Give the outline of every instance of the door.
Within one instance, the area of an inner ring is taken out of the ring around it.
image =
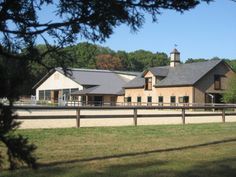
[[[59,94],[59,90],[55,90],[53,94],[53,99],[54,103],[58,103]]]
[[[101,106],[103,103],[103,96],[94,96],[94,105],[97,106]]]

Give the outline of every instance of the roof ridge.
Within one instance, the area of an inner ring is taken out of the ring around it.
[[[184,63],[176,66],[187,65],[200,63],[211,62],[219,61],[218,62],[224,61],[223,60],[223,59],[208,59],[205,61],[201,61],[189,63]]]
[[[111,70],[98,69],[82,68],[68,68],[69,70],[76,71],[92,72],[101,72],[110,73],[125,74],[136,75],[141,72],[131,71],[127,71]],[[56,67],[56,69],[61,69],[59,70],[63,69],[60,67]]]

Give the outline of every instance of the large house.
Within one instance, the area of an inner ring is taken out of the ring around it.
[[[186,64],[181,64],[180,59],[180,54],[175,48],[171,54],[170,66],[154,67],[148,69],[141,73],[135,72],[112,71],[106,70],[80,69],[70,69],[70,73],[66,75],[61,68],[56,68],[52,70],[37,83],[34,87],[36,90],[36,100],[45,100],[53,103],[57,103],[61,100],[65,101],[72,100],[78,101],[85,104],[99,105],[105,103],[113,104],[117,103],[150,104],[156,103],[159,105],[174,105],[180,103],[218,103],[222,102],[222,94],[227,87],[228,80],[232,77],[236,77],[236,73],[232,69],[224,60],[211,60],[203,62],[199,62]]]
[[[170,104],[174,105],[177,103],[218,103],[222,102],[222,94],[227,87],[228,80],[232,77],[236,77],[236,74],[228,64],[222,60],[211,60],[203,62],[199,62],[186,64],[180,64],[180,53],[175,49],[171,53],[171,57],[170,66],[156,67],[150,68],[145,71],[137,77],[124,86],[125,90],[125,100],[128,102],[136,102],[138,103],[145,102],[149,104],[153,103],[157,103],[160,105],[166,104]]]
[[[117,102],[123,102],[124,98],[124,93],[123,86],[136,77],[140,73],[132,72],[113,71],[105,70],[85,69],[81,69],[71,68],[66,75],[61,68],[55,68],[42,78],[33,88],[36,89],[36,97],[37,101],[46,101],[51,103],[55,103],[64,102],[70,100],[74,101],[78,101],[85,104],[95,104],[99,105],[103,103],[109,103],[113,104]]]

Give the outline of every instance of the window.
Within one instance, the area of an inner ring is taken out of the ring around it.
[[[150,96],[147,97],[147,102],[152,102],[152,97]]]
[[[158,98],[158,102],[161,107],[163,104],[163,100],[164,100],[163,96],[159,96]]]
[[[69,98],[70,90],[68,89],[63,89],[62,92],[63,98],[65,94],[65,98],[63,99],[68,100],[69,100]]]
[[[153,97],[149,96],[147,98],[147,104],[150,105],[152,104],[152,98]]]
[[[141,97],[139,95],[137,98],[137,103],[141,103]]]
[[[189,96],[182,96],[184,97],[179,97],[179,103],[189,103]]]
[[[184,104],[185,103],[189,103],[189,96],[184,96],[183,99]]]
[[[127,102],[131,102],[131,97],[127,97]]]
[[[176,101],[176,97],[175,96],[171,96],[170,98],[170,102],[172,106],[175,106]]]
[[[78,88],[72,88],[71,90],[71,94],[72,93],[79,90]]]
[[[49,90],[45,90],[45,100],[51,100],[51,91]]]
[[[219,75],[215,75],[214,78],[214,86],[215,90],[220,90],[221,88],[221,76]]]
[[[152,90],[152,79],[150,76],[149,78],[145,78],[145,90]]]
[[[132,102],[131,97],[125,97],[125,103],[128,103],[128,105],[131,105],[131,100]]]
[[[44,100],[44,90],[40,90],[39,93],[39,100]]]
[[[124,102],[131,102],[131,97],[125,97],[124,100]]]

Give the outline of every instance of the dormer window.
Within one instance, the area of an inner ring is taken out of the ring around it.
[[[150,77],[146,78],[145,79],[145,90],[152,90],[152,78]]]

